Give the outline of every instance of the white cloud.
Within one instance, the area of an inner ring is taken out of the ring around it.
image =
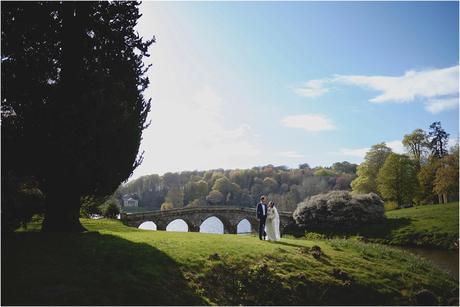
[[[405,151],[404,147],[401,141],[399,140],[396,140],[392,141],[386,142],[386,145],[392,149],[393,151],[394,152],[400,154],[404,153]]]
[[[459,65],[441,69],[435,69],[420,71],[409,70],[402,76],[393,77],[385,76],[370,76],[348,75],[340,75],[335,77],[333,81],[354,85],[366,87],[382,93],[369,101],[374,103],[395,102],[407,102],[415,100],[417,98],[430,98],[448,95],[458,95],[459,87],[459,80],[458,76],[459,72]]]
[[[282,157],[298,159],[298,158],[302,158],[306,157],[304,155],[299,153],[295,151],[285,151],[283,152],[279,152],[277,155]]]
[[[347,148],[342,148],[338,151],[340,155],[353,157],[364,158],[366,154],[370,149],[370,147],[367,147],[363,148],[357,148],[353,149]],[[396,140],[392,141],[386,142],[386,145],[391,148],[393,152],[401,154],[405,151],[404,147],[401,141],[399,140]]]
[[[341,155],[348,156],[363,158],[364,158],[366,153],[368,152],[370,148],[361,148],[353,149],[345,148],[341,148],[339,152],[340,152]]]
[[[330,91],[328,87],[332,84],[342,84],[362,87],[374,90],[380,92],[380,94],[368,100],[373,103],[381,103],[392,102],[399,103],[410,102],[417,99],[427,102],[426,110],[432,113],[437,113],[445,110],[454,108],[458,105],[459,85],[459,65],[455,66],[438,69],[430,69],[419,71],[411,70],[406,72],[401,76],[385,76],[345,75],[336,75],[330,78],[309,80],[304,87],[294,89],[295,93],[302,96],[309,97],[317,97]],[[458,99],[455,104],[454,99]]]
[[[458,96],[453,98],[437,99],[432,99],[427,101],[425,108],[428,111],[433,114],[436,114],[441,112],[445,110],[454,109],[459,106],[459,100]]]
[[[169,171],[218,168],[224,167],[248,166],[254,163],[254,159],[260,154],[260,150],[254,143],[254,138],[251,130],[251,126],[245,123],[238,123],[233,127],[226,127],[222,107],[222,100],[210,86],[204,86],[201,90],[193,94],[185,92],[176,98],[159,97],[152,107],[152,124],[145,133],[142,148],[149,152],[140,168],[139,172],[152,173],[153,171],[161,173]]]
[[[302,115],[296,115],[284,117],[281,121],[282,124],[287,127],[297,128],[301,128],[309,132],[317,132],[322,131],[335,130],[336,128],[332,121],[324,115],[318,114],[306,114]]]
[[[296,87],[294,89],[295,93],[301,96],[312,98],[320,96],[328,92],[330,90],[327,88],[323,86],[330,80],[324,79],[318,79],[316,80],[310,80],[306,82],[304,86]]]

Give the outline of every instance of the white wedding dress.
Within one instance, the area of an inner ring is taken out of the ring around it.
[[[279,215],[276,208],[274,206],[273,208],[269,208],[267,212],[266,228],[265,230],[267,234],[267,239],[270,241],[279,241],[280,239],[280,231],[279,226],[280,224]]]

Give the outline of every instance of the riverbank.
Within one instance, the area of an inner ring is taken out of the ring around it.
[[[458,304],[458,286],[455,280],[429,262],[412,254],[376,244],[368,244],[354,240],[300,240],[283,238],[279,243],[263,242],[252,236],[221,235],[197,233],[179,233],[141,230],[124,226],[118,220],[84,220],[83,224],[91,231],[83,234],[50,234],[31,231],[4,235],[2,242],[2,305],[205,305],[209,304],[230,305],[409,305],[420,303],[420,293],[426,293],[440,304]]]
[[[328,231],[315,230],[314,232],[329,237],[356,237],[365,241],[384,244],[421,247],[449,250],[458,249],[459,231],[459,202],[453,202],[447,204],[425,205],[389,211],[386,214],[387,219],[381,223],[365,225],[351,229],[330,230]],[[306,232],[306,238],[317,235]]]

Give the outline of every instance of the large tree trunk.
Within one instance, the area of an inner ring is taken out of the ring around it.
[[[78,180],[73,154],[79,150],[74,145],[72,140],[78,136],[78,132],[73,124],[74,110],[79,103],[79,98],[81,91],[81,78],[83,67],[83,55],[78,45],[83,43],[86,34],[85,27],[87,23],[89,2],[68,1],[62,5],[63,26],[62,39],[62,76],[61,99],[55,110],[57,115],[56,126],[65,131],[55,142],[57,147],[53,166],[58,170],[50,172],[51,181],[48,186],[45,218],[42,225],[42,231],[49,232],[81,232],[86,230],[79,221],[80,201],[80,191],[71,189],[70,186],[79,186],[74,180]]]
[[[438,194],[438,204],[442,204],[443,202],[442,195],[440,194]]]
[[[443,195],[444,204],[448,203],[448,195],[449,194],[445,193]]]
[[[81,225],[79,218],[80,208],[80,197],[77,196],[63,195],[59,192],[58,195],[51,196],[48,198],[44,221],[42,224],[42,232],[82,232],[87,230]]]

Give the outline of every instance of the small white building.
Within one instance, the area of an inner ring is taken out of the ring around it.
[[[125,196],[122,198],[123,202],[123,207],[138,207],[138,200],[135,199],[131,197]]]

